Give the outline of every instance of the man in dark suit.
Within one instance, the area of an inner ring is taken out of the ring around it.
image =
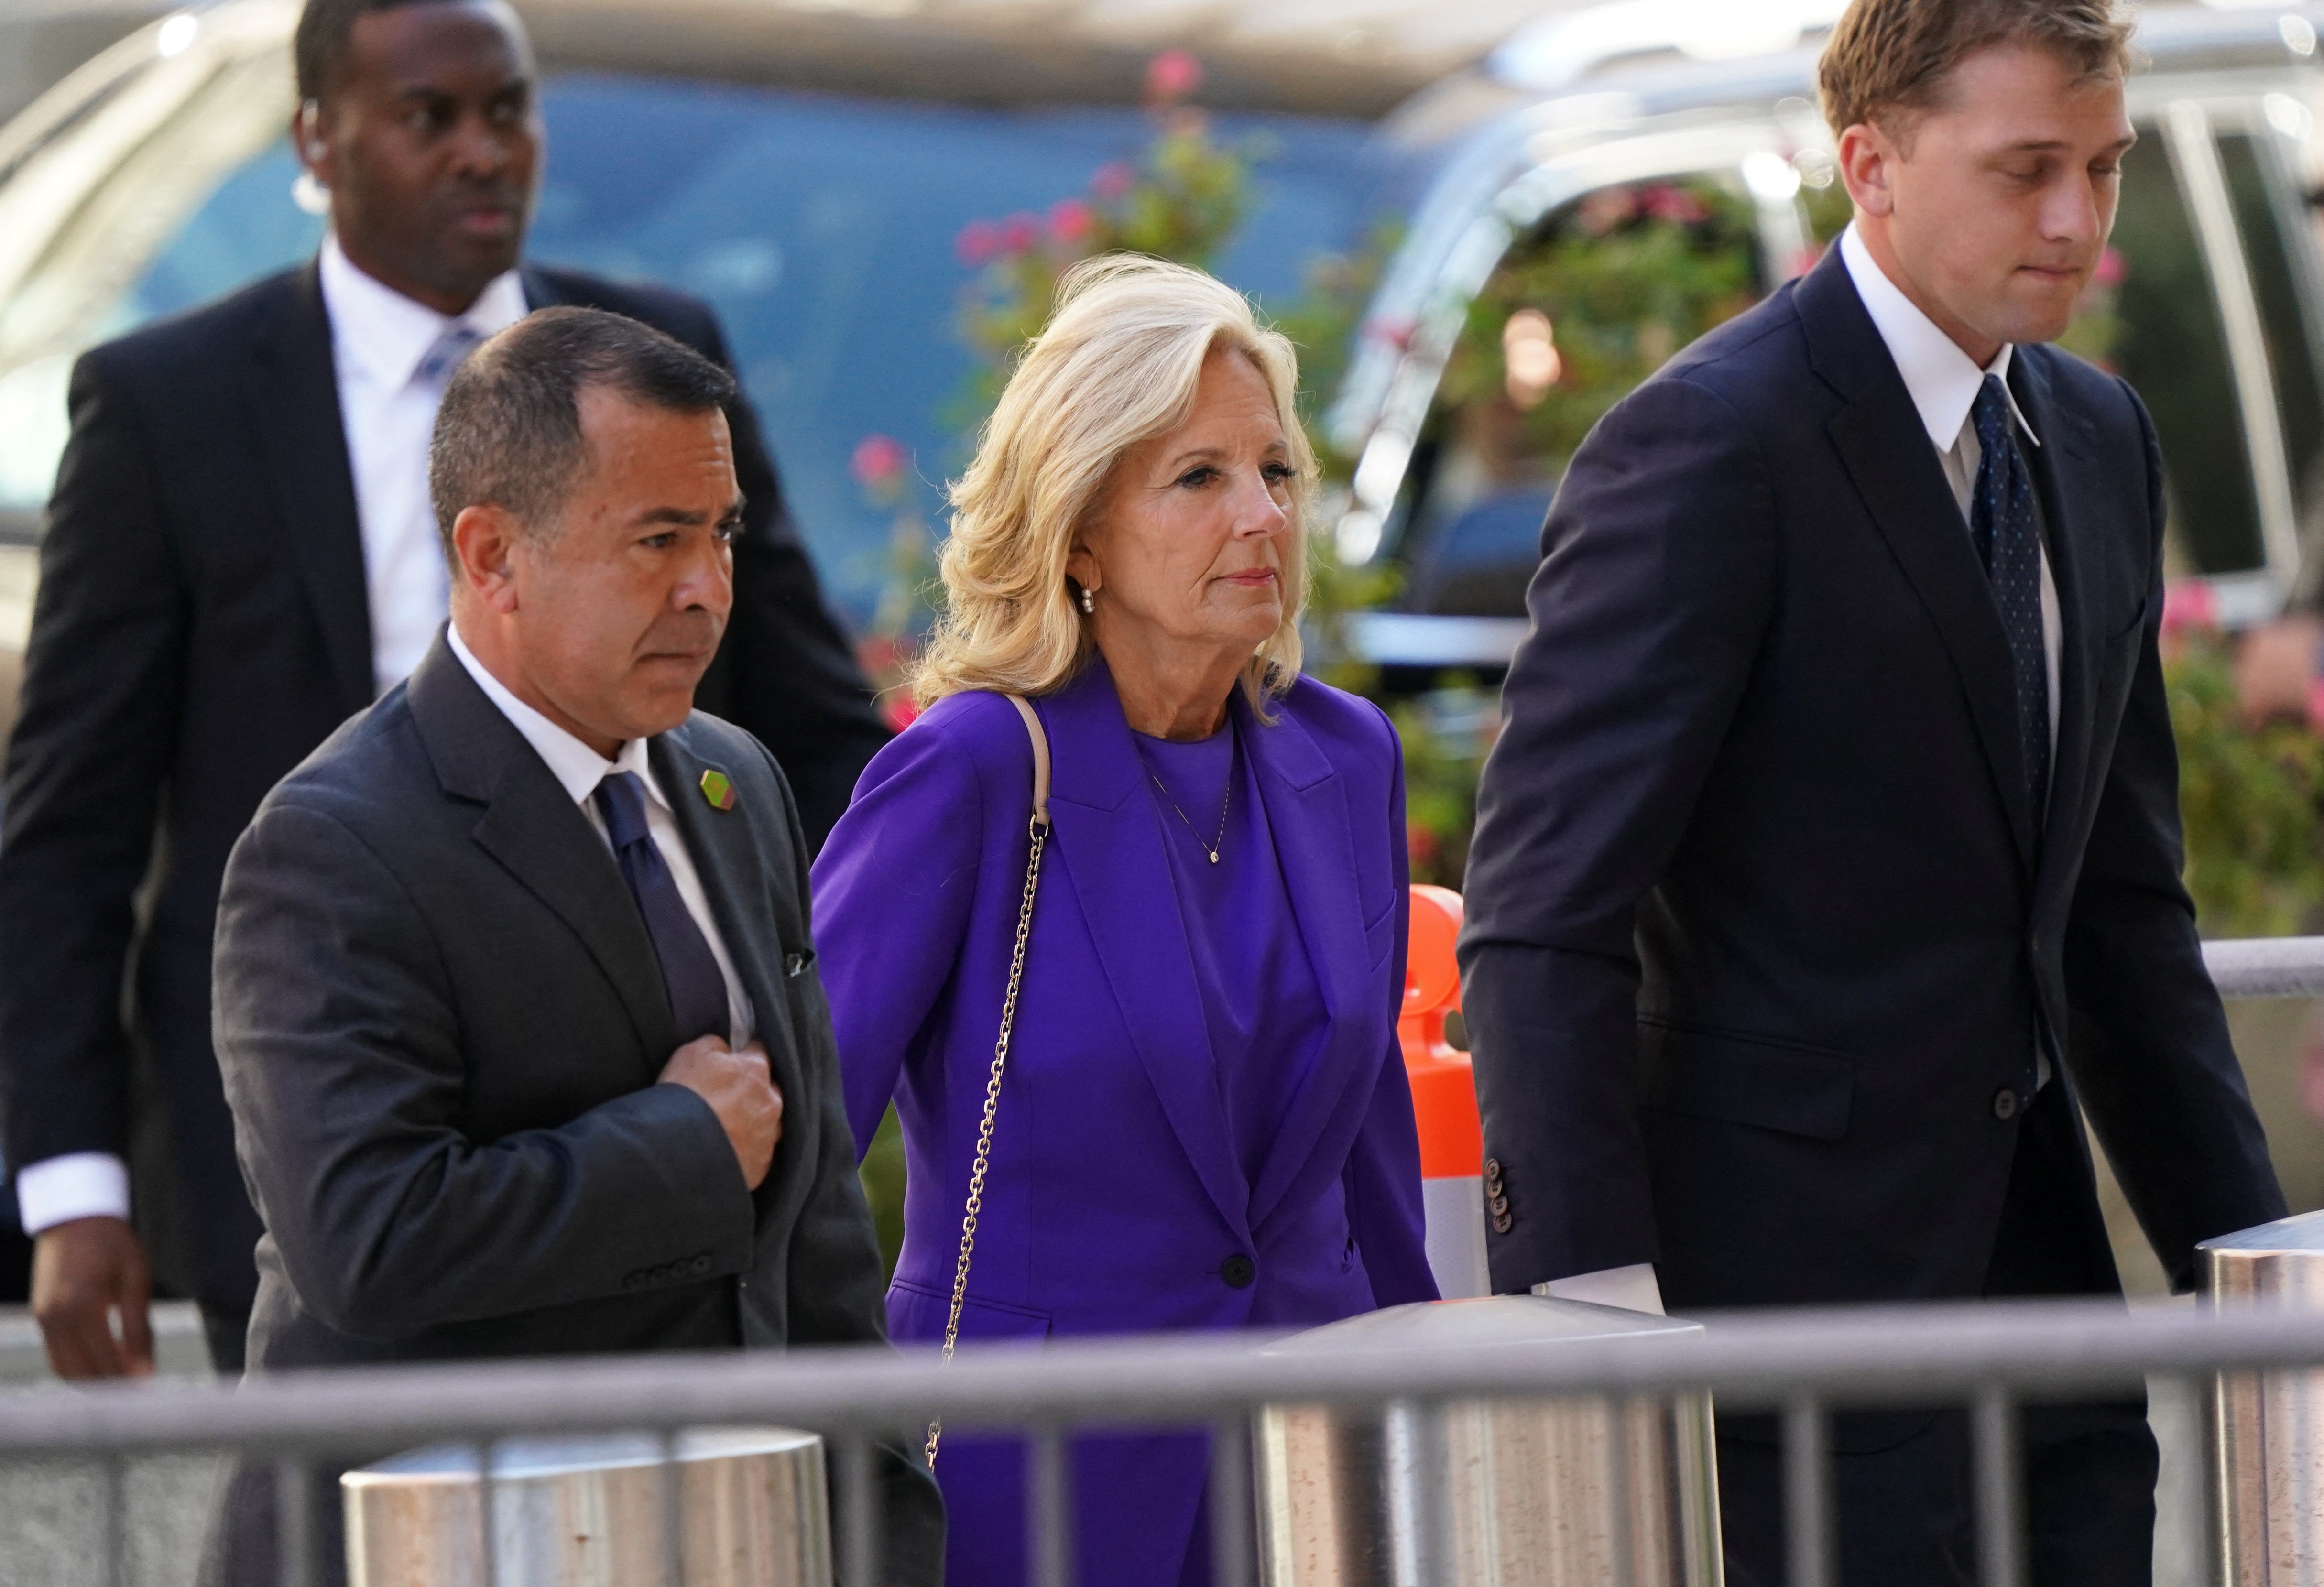
[[[2196,1243],[2284,1211],[2181,886],[2175,759],[2157,644],[2163,559],[2161,460],[2143,407],[2126,384],[2050,347],[2106,245],[2124,148],[2126,23],[2105,0],[1855,0],[1831,39],[1821,75],[1856,224],[1809,274],[1684,353],[1612,411],[1579,451],[1549,516],[1501,737],[1483,778],[1462,953],[1486,1147],[1493,1284],[1655,1309],[2120,1292],[2081,1130],[2086,1108],[2167,1270],[2187,1286]],[[1836,1433],[1844,1579],[1885,1587],[1969,1581],[1974,1560],[1964,1418],[1950,1413],[1843,1418]],[[2149,1569],[2155,1450],[2135,1405],[2032,1410],[2024,1421],[2034,1581],[2143,1582]],[[1748,1587],[1783,1579],[1778,1459],[1766,1426],[1726,1422],[1719,1453],[1730,1581]]]
[[[9,745],[0,854],[0,1119],[27,1229],[38,1235],[33,1299],[56,1370],[72,1378],[141,1370],[148,1361],[145,1256],[132,1229],[124,1154],[134,1038],[150,1046],[168,1118],[188,1275],[221,1370],[238,1370],[255,1277],[250,1255],[259,1229],[238,1176],[209,1038],[210,943],[220,869],[263,793],[342,722],[406,676],[442,625],[447,586],[426,495],[427,439],[444,382],[469,346],[534,309],[568,303],[613,309],[663,329],[722,364],[728,359],[711,310],[676,293],[518,262],[540,155],[533,66],[515,15],[488,0],[310,0],[298,27],[298,152],[330,198],[332,232],[318,261],[88,354],[71,383],[73,432],[51,503],[20,723]],[[767,743],[792,780],[811,844],[836,820],[859,770],[886,736],[795,532],[755,420],[739,395],[728,410],[746,521],[737,547],[734,618],[698,698]],[[124,983],[134,963],[134,1014],[124,1020]]]
[[[407,681],[343,727],[268,796],[231,857],[217,912],[216,1042],[242,1166],[265,1223],[251,1342],[254,1371],[361,1362],[881,1341],[883,1274],[844,1111],[836,1051],[810,940],[806,837],[783,773],[752,736],[690,706],[733,606],[733,540],[742,523],[724,372],[668,337],[600,310],[541,310],[484,346],[446,392],[435,442],[434,499],[454,579],[451,623]],[[883,1472],[890,1552],[881,1581],[936,1579],[942,1511],[924,1467],[890,1445]],[[264,1476],[237,1478],[215,1573],[225,1582],[272,1582]],[[331,1482],[315,1521],[336,1559]]]

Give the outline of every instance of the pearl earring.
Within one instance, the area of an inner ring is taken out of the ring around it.
[[[1081,609],[1084,614],[1093,614],[1094,607],[1093,593],[1088,586],[1081,586],[1079,596]]]

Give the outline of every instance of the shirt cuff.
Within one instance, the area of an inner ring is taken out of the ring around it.
[[[35,1236],[47,1228],[81,1218],[102,1216],[127,1221],[130,1212],[130,1189],[126,1167],[123,1159],[104,1152],[78,1152],[61,1155],[23,1167],[15,1175],[20,1223],[26,1236]]]
[[[1656,1315],[1666,1315],[1652,1264],[1637,1264],[1621,1268],[1573,1276],[1533,1286],[1534,1295],[1589,1303]]]

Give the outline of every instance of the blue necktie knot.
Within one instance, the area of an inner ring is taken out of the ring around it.
[[[446,383],[484,338],[482,333],[464,321],[448,326],[430,346],[417,367],[416,375],[425,383],[440,386]]]
[[[1990,455],[2010,439],[2010,426],[2013,416],[2012,404],[2000,376],[1988,374],[1984,378],[1973,408],[1974,421],[1982,451]]]
[[[595,798],[613,848],[619,853],[640,842],[648,840],[650,833],[641,781],[634,772],[615,771],[605,774],[595,791]]]

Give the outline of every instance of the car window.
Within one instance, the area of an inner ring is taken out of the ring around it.
[[[971,355],[954,328],[959,297],[972,277],[954,244],[971,220],[1032,214],[1084,192],[1101,164],[1136,158],[1152,137],[1153,123],[1135,108],[990,110],[594,73],[554,76],[543,90],[550,154],[530,256],[674,285],[713,302],[781,465],[792,510],[839,606],[859,623],[871,613],[887,575],[893,504],[869,502],[849,473],[850,454],[870,434],[901,442],[932,513],[944,479],[964,463],[956,397],[970,375]],[[1291,300],[1311,259],[1351,239],[1368,211],[1371,164],[1362,123],[1295,116],[1217,115],[1216,136],[1257,152],[1251,216],[1217,264],[1222,276],[1268,302]],[[290,200],[296,164],[280,143],[230,175],[154,260],[102,329],[107,335],[198,303],[309,255],[321,226]],[[60,365],[40,399],[46,428],[0,472],[0,507],[34,507],[45,495],[63,438]]]
[[[2086,304],[2083,320],[2065,341],[2071,349],[2120,373],[2140,394],[2152,415],[2166,463],[2168,512],[2176,547],[2192,573],[2222,573],[2253,568],[2264,563],[2255,489],[2220,315],[2183,194],[2163,137],[2148,131],[2126,156],[2113,245],[2116,257],[2099,287],[2111,297]]]
[[[2316,302],[2301,290],[2313,245],[2295,229],[2313,225],[2304,203],[2275,154],[2276,135],[2232,132],[2218,139],[2221,164],[2260,318],[2277,402],[2288,471],[2303,542],[2311,542],[2324,531],[2324,391],[2319,391]],[[2304,569],[2310,579],[2319,570]]]
[[[1398,535],[1406,570],[1406,607],[1443,615],[1522,616],[1525,587],[1538,559],[1539,531],[1557,481],[1582,440],[1601,415],[1688,343],[1750,306],[1763,294],[1755,212],[1739,182],[1720,174],[1606,187],[1559,209],[1508,251],[1471,307],[1416,450],[1391,535]]]

